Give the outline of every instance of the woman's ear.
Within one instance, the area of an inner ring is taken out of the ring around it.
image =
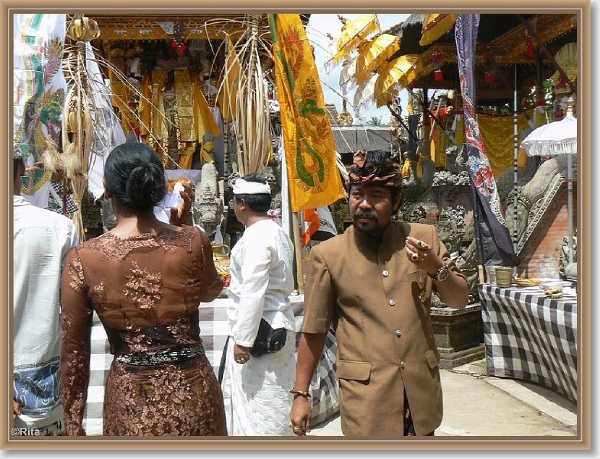
[[[113,193],[112,193],[108,190],[106,181],[103,177],[102,181],[104,188],[104,196],[106,199],[110,199],[113,195]]]

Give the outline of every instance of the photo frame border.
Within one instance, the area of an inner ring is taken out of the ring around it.
[[[0,0],[3,24],[7,35],[1,50],[3,62],[8,62],[7,70],[1,73],[6,122],[0,124],[6,150],[12,153],[12,117],[9,109],[12,101],[12,29],[10,21],[14,13],[40,12],[73,14],[98,12],[106,9],[122,11],[124,15],[148,11],[162,11],[199,12],[232,13],[236,12],[345,13],[409,14],[423,12],[465,11],[490,14],[503,12],[538,13],[543,9],[547,13],[577,12],[578,18],[578,50],[581,62],[578,68],[578,90],[577,105],[579,137],[577,191],[577,221],[579,245],[578,258],[578,434],[574,437],[415,437],[398,440],[359,439],[344,437],[267,438],[239,437],[176,439],[154,438],[115,439],[102,437],[70,437],[10,438],[9,431],[11,412],[11,346],[12,301],[11,270],[14,253],[9,235],[12,228],[11,182],[12,162],[6,167],[7,199],[1,201],[1,213],[6,219],[6,225],[2,225],[2,240],[0,258],[5,261],[1,289],[6,298],[0,369],[7,369],[1,384],[5,395],[1,401],[6,415],[0,418],[0,448],[8,450],[286,450],[431,450],[591,450],[592,396],[592,352],[595,348],[592,343],[591,250],[591,224],[592,168],[591,117],[592,109],[591,73],[592,1],[575,0],[567,2],[554,0],[494,1],[490,2],[458,0],[449,8],[447,2],[409,0],[398,6],[398,2],[383,0],[370,1],[368,8],[351,6],[339,0],[291,2],[284,7],[277,1],[252,1],[251,6],[245,1],[228,1],[225,8],[222,2],[210,0],[197,7],[198,2],[175,0],[164,8],[164,2],[131,0],[130,7],[122,8],[123,1],[103,0],[103,8],[80,7],[75,1],[58,1],[50,8],[44,3],[27,0]]]

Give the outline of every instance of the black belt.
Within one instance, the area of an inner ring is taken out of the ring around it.
[[[163,349],[145,353],[122,354],[115,356],[115,360],[120,363],[137,366],[152,366],[167,363],[183,362],[200,356],[206,353],[202,344],[181,346]]]

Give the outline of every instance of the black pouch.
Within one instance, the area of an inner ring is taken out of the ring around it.
[[[268,353],[273,353],[278,351],[285,345],[287,333],[286,329],[284,328],[273,329],[268,322],[261,318],[258,333],[253,345],[249,352],[253,356],[258,357]]]

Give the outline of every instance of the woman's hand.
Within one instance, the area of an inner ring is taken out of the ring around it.
[[[172,207],[170,210],[170,222],[172,225],[181,226],[185,224],[189,224],[189,216],[193,201],[195,197],[195,193],[191,182],[182,180],[178,183],[181,183],[183,187],[183,191],[180,191],[180,195],[182,200],[178,207]]]

